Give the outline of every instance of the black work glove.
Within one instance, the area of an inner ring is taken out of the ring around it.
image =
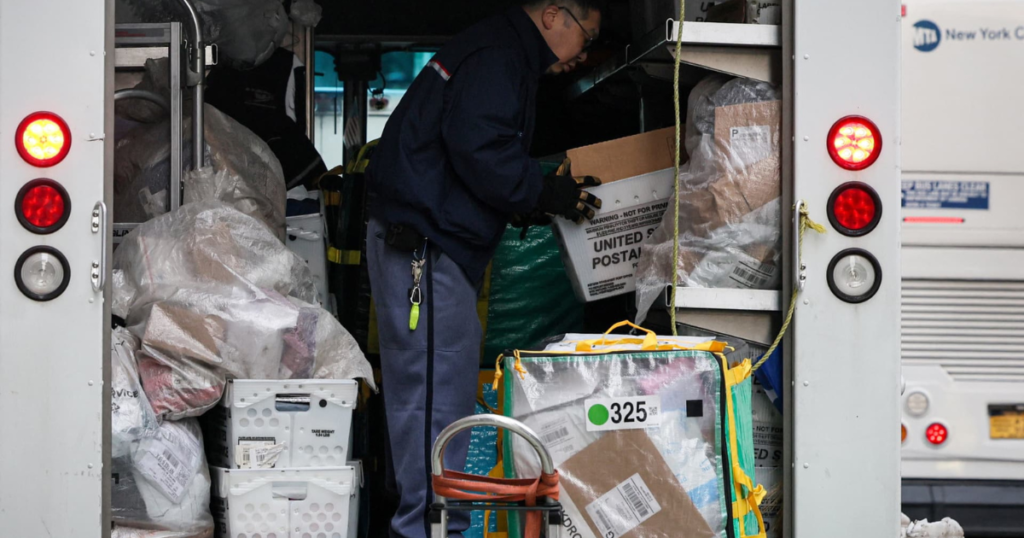
[[[595,209],[601,209],[601,199],[581,189],[602,185],[600,179],[590,176],[576,178],[568,176],[550,174],[545,176],[542,190],[538,201],[537,208],[540,212],[551,215],[561,216],[578,224],[582,223],[584,219],[591,220],[595,215]]]

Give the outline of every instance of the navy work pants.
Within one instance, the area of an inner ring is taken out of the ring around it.
[[[368,226],[367,251],[371,289],[376,311],[390,449],[400,501],[397,513],[392,521],[391,536],[403,538],[429,538],[428,508],[434,499],[430,481],[432,444],[442,429],[457,420],[474,413],[479,371],[479,355],[482,333],[476,308],[478,290],[458,265],[428,241],[421,282],[422,301],[418,326],[415,331],[409,329],[412,252],[401,251],[385,243],[386,224],[372,217]],[[466,433],[456,436],[445,451],[445,467],[460,471],[464,468],[470,436]],[[469,526],[469,513],[450,512],[450,533],[456,537]]]

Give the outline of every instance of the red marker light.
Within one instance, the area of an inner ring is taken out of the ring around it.
[[[36,112],[26,117],[19,125],[15,133],[15,145],[20,156],[29,164],[39,167],[48,167],[56,165],[66,157],[71,147],[71,132],[66,122],[55,114],[48,112]]]
[[[843,168],[855,171],[865,169],[874,163],[878,158],[882,149],[882,137],[876,125],[866,118],[859,116],[848,116],[835,123],[828,134],[827,145],[828,152],[835,163]]]
[[[948,431],[946,427],[939,423],[932,423],[926,430],[926,438],[932,445],[942,445],[948,438]]]
[[[904,223],[921,224],[962,224],[966,221],[964,218],[956,217],[904,217]]]
[[[59,230],[67,221],[70,211],[70,199],[65,189],[58,182],[48,179],[36,179],[28,183],[21,188],[15,200],[15,211],[20,223],[28,230],[38,234],[48,234]]]
[[[901,443],[905,443],[907,436],[908,433],[906,425],[901,424]]]
[[[848,236],[861,236],[871,232],[879,223],[882,212],[882,206],[881,201],[876,191],[868,185],[858,182],[850,182],[842,185],[833,192],[829,200],[827,213],[832,226],[841,233]]]

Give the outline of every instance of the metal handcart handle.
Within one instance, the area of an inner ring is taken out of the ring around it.
[[[540,460],[543,474],[549,476],[556,474],[554,463],[549,453],[536,433],[522,422],[503,416],[488,414],[468,416],[455,422],[443,430],[434,443],[431,456],[432,474],[434,478],[444,476],[443,456],[447,445],[454,436],[465,430],[488,426],[500,428],[516,434],[525,439],[536,452]],[[559,501],[546,496],[538,498],[538,506],[529,507],[522,503],[515,503],[488,505],[486,509],[498,511],[531,512],[542,512],[546,523],[542,526],[541,535],[545,538],[559,538],[562,527],[562,509]],[[472,502],[452,501],[435,492],[433,505],[431,509],[431,538],[448,538],[448,511],[472,511],[486,508]]]

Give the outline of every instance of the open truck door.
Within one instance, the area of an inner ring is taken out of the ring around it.
[[[103,203],[110,198],[108,175],[112,157],[112,7],[104,0],[42,0],[31,2],[13,1],[0,3],[0,207],[0,266],[5,279],[0,289],[0,525],[4,536],[98,538],[109,534],[109,340],[107,288],[108,216]]]

